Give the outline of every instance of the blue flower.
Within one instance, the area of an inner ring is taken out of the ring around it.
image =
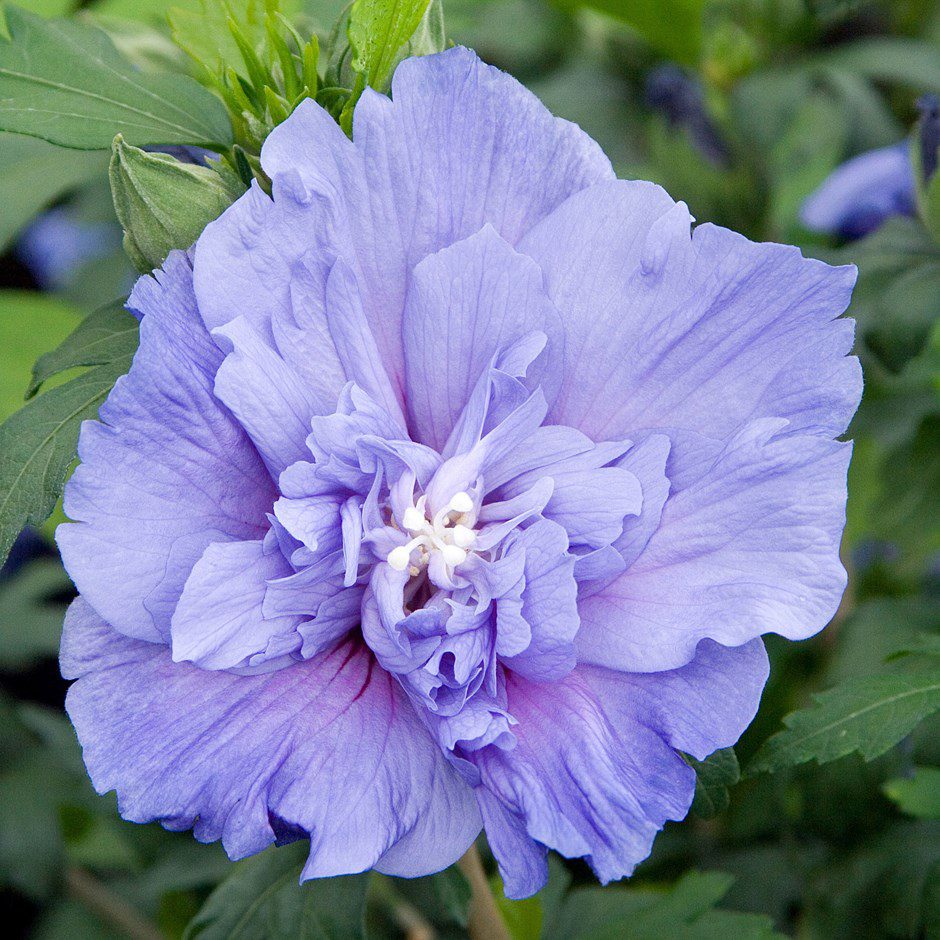
[[[866,152],[851,159],[837,168],[803,204],[800,216],[802,222],[808,229],[849,239],[860,238],[875,230],[888,218],[898,215],[914,215],[916,202],[914,173],[910,159],[908,142],[903,141],[898,144]]]
[[[74,211],[63,205],[45,212],[34,220],[21,235],[16,247],[16,254],[31,272],[39,285],[45,289],[52,290],[64,288],[82,267],[120,248],[121,232],[116,224],[101,222],[91,222],[79,219]]]
[[[846,583],[839,555],[850,444],[839,443],[862,389],[851,321],[837,319],[848,303],[856,272],[804,259],[796,248],[754,242],[710,224],[691,229],[687,208],[650,183],[617,181],[600,148],[575,126],[554,118],[517,82],[458,48],[400,65],[390,99],[367,91],[356,108],[353,142],[310,100],[269,136],[261,156],[274,198],[254,187],[204,233],[191,253],[173,253],[162,270],[139,282],[128,304],[141,318],[141,343],[132,368],[80,436],[81,464],[69,484],[58,545],[81,594],[65,622],[61,668],[74,682],[67,703],[97,790],[117,790],[122,815],[220,840],[234,859],[298,837],[311,841],[304,879],[374,869],[406,877],[437,871],[458,859],[484,826],[511,897],[527,896],[545,883],[547,849],[587,859],[603,882],[631,873],[666,820],[683,818],[693,797],[694,774],[679,752],[701,757],[734,743],[754,715],[768,669],[760,634],[809,637],[833,616]]]

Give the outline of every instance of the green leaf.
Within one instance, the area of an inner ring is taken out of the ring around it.
[[[564,0],[563,5],[589,7],[605,13],[631,26],[655,49],[680,63],[690,65],[698,63],[702,43],[705,0]]]
[[[825,764],[857,750],[867,761],[879,756],[909,734],[920,721],[940,709],[940,668],[935,667],[909,672],[900,672],[851,679],[828,691],[815,696],[817,704],[790,714],[783,720],[786,728],[767,740],[747,767],[748,774],[777,770],[812,760]]]
[[[24,525],[40,525],[52,511],[59,497],[70,466],[74,460],[80,424],[83,420],[94,418],[117,378],[130,367],[131,356],[123,356],[110,363],[98,366],[34,399],[0,425],[0,564],[5,559],[14,540]]]
[[[24,668],[44,656],[54,657],[57,653],[65,609],[64,603],[55,600],[56,596],[67,595],[71,588],[71,583],[57,559],[43,558],[32,562],[12,577],[0,582],[0,668]]]
[[[301,867],[309,850],[309,842],[303,840],[288,846],[270,849],[252,859],[238,863],[231,875],[213,891],[200,912],[187,928],[185,940],[197,937],[207,940],[239,938],[303,937],[313,940],[348,940],[364,937],[364,909],[368,874],[319,879],[299,885]]]
[[[350,10],[348,34],[353,53],[352,67],[362,75],[368,85],[381,91],[387,90],[395,67],[403,56],[402,51],[421,24],[430,0],[355,0]]]
[[[136,69],[118,53],[108,35],[94,26],[69,20],[44,20],[11,6],[5,13],[12,41],[0,44],[0,129],[42,138],[62,146],[83,149],[107,149],[118,132],[134,145],[193,144],[224,148],[232,143],[231,127],[223,104],[194,80],[184,75],[148,74]]]
[[[76,329],[61,342],[59,346],[41,356],[34,365],[32,380],[26,395],[32,397],[45,382],[55,375],[72,368],[96,366],[133,356],[138,344],[138,322],[124,307],[123,303],[116,303],[93,312],[80,322]]]
[[[683,939],[733,937],[737,940],[761,940],[776,937],[770,918],[714,908],[730,888],[734,880],[732,876],[718,872],[703,873],[690,871],[667,890],[647,888],[584,888],[573,891],[565,902],[560,915],[546,930],[545,940],[618,940],[625,937],[631,940],[661,940],[674,937]]]
[[[728,807],[730,800],[728,789],[740,780],[740,769],[734,748],[725,748],[715,752],[703,761],[698,761],[689,756],[684,757],[696,773],[696,788],[691,810],[701,817],[707,819],[713,818]]]
[[[124,245],[129,256],[143,273],[162,265],[171,250],[190,248],[208,224],[224,212],[241,193],[236,191],[209,167],[183,163],[166,154],[152,154],[126,144],[119,134],[114,140],[109,175],[116,214],[125,232]]]
[[[896,37],[878,37],[841,45],[814,58],[813,62],[855,73],[876,80],[897,83],[911,87],[940,92],[940,57],[935,46],[931,43],[915,39]]]
[[[22,406],[33,363],[38,356],[65,337],[80,321],[80,312],[73,307],[52,296],[35,292],[9,290],[0,292],[0,420],[4,420]]]
[[[9,134],[0,134],[0,165],[4,168],[0,179],[0,205],[4,206],[0,219],[0,251],[4,251],[25,226],[46,207],[71,190],[106,172],[106,161],[102,154],[62,149],[38,138]]]
[[[940,767],[916,767],[911,778],[898,778],[886,782],[883,787],[883,791],[892,801],[896,803],[901,811],[912,816],[928,819],[940,819]]]

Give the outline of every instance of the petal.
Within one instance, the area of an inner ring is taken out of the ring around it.
[[[400,689],[361,645],[348,643],[323,656],[265,675],[241,676],[173,663],[166,647],[127,639],[111,631],[80,598],[73,604],[66,621],[62,653],[62,674],[79,680],[69,690],[66,706],[83,746],[86,765],[98,792],[116,789],[122,816],[136,822],[158,820],[171,830],[192,827],[199,841],[221,840],[230,857],[239,858],[259,851],[275,841],[275,828],[309,833],[312,847],[302,878],[331,876],[367,870],[385,856],[388,872],[415,875],[435,872],[457,860],[476,836],[481,822],[470,790],[441,754]],[[428,826],[425,816],[437,813],[436,825]],[[400,852],[391,851],[404,839]]]
[[[533,683],[514,675],[507,680],[509,709],[519,722],[514,728],[517,746],[509,752],[491,748],[471,756],[481,775],[482,786],[477,790],[489,841],[499,864],[507,896],[517,898],[535,893],[545,882],[544,852],[547,846],[569,857],[585,857],[603,883],[626,876],[649,854],[654,836],[667,820],[684,818],[693,796],[695,775],[675,748],[703,757],[715,749],[733,744],[754,715],[768,670],[762,644],[758,642],[732,649],[704,643],[692,663],[675,671],[639,676],[580,666],[559,683]]]
[[[613,583],[579,604],[582,624],[577,640],[579,660],[631,671],[656,671],[688,663],[702,637],[733,646],[770,631],[796,640],[818,632],[835,614],[847,580],[838,554],[845,515],[846,474],[852,446],[808,435],[788,436],[785,424],[767,419],[749,425],[730,443],[712,468],[696,483],[669,498],[658,527],[635,563]]]
[[[402,324],[407,398],[412,437],[441,452],[482,373],[488,368],[495,354],[538,329],[556,338],[540,361],[542,374],[549,379],[560,374],[562,362],[557,337],[559,332],[558,315],[542,289],[542,273],[529,257],[516,253],[488,224],[477,233],[424,259],[415,267],[409,287]]]
[[[57,539],[68,573],[88,600],[117,630],[129,636],[152,640],[169,637],[170,618],[193,566],[211,542],[261,538],[268,527],[266,514],[274,500],[274,485],[255,448],[229,411],[214,398],[212,381],[222,356],[202,325],[192,292],[192,271],[187,256],[179,252],[169,257],[163,270],[139,281],[128,304],[143,315],[140,344],[129,374],[119,379],[99,414],[101,421],[84,423],[78,447],[81,463],[65,489],[65,513],[78,524],[59,526]]]
[[[270,650],[277,650],[277,656],[300,648],[301,641],[296,629],[300,618],[292,616],[265,617],[262,610],[267,580],[291,574],[292,570],[277,548],[266,554],[261,540],[211,544],[192,569],[172,619],[172,653],[175,662],[190,661],[205,669],[225,669],[259,665],[271,659]]]
[[[273,184],[273,197],[268,197],[256,184],[204,230],[195,247],[194,286],[202,318],[210,331],[244,315],[255,333],[301,375],[321,414],[334,402],[346,379],[330,334],[326,316],[326,282],[337,252],[330,244],[329,210],[324,200],[310,197],[294,176],[277,178]]]
[[[600,148],[575,125],[554,118],[530,92],[508,75],[481,62],[471,50],[455,48],[440,54],[409,59],[397,67],[392,86],[393,101],[368,89],[357,104],[354,121],[354,146],[348,143],[324,110],[306,101],[266,139],[261,164],[272,179],[297,172],[308,190],[321,195],[335,205],[336,241],[353,254],[363,283],[365,312],[392,379],[400,388],[404,383],[401,323],[408,272],[424,257],[477,232],[488,222],[511,244],[574,191],[614,175]]]
[[[275,479],[290,464],[310,456],[305,441],[310,431],[310,420],[314,415],[335,410],[335,400],[327,404],[317,400],[300,376],[258,335],[243,315],[214,330],[212,335],[228,353],[217,373],[214,388],[216,395],[233,413],[248,433]]]
[[[549,418],[578,428],[597,441],[625,436],[637,440],[641,431],[659,429],[673,437],[673,462],[682,459],[682,432],[692,432],[724,443],[746,422],[763,417],[786,417],[792,433],[802,430],[834,436],[843,432],[859,401],[862,377],[856,359],[845,357],[852,344],[853,323],[834,320],[847,306],[856,274],[854,267],[835,268],[803,257],[795,247],[753,243],[733,232],[710,225],[699,225],[690,239],[688,211],[652,184],[617,181],[575,195],[520,242],[519,249],[532,255],[545,272],[546,288],[565,321],[566,376]]]
[[[576,601],[577,585],[574,576],[575,556],[568,553],[568,538],[563,527],[541,518],[524,530],[519,530],[512,536],[516,547],[525,553],[524,575],[525,583],[521,596],[521,614],[531,627],[531,641],[524,652],[504,659],[505,666],[523,676],[540,681],[558,680],[569,672],[577,662],[573,640],[580,626]]]

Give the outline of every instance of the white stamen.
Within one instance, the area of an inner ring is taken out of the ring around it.
[[[389,553],[387,557],[387,562],[395,571],[403,571],[408,567],[410,562],[411,552],[408,546],[398,546]]]
[[[455,567],[467,559],[467,552],[462,548],[456,545],[448,545],[441,547],[441,554],[446,565],[450,567]]]
[[[453,541],[455,545],[465,549],[473,545],[476,539],[476,536],[473,530],[462,524],[456,524],[453,530]]]
[[[414,506],[406,508],[402,518],[402,523],[404,527],[411,531],[416,532],[420,530],[425,526],[427,521],[424,513]]]
[[[473,508],[473,501],[468,493],[462,491],[455,494],[450,501],[448,508],[451,510],[462,514],[470,512]]]

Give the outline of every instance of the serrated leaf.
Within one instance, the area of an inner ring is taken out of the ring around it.
[[[355,0],[350,10],[348,34],[353,53],[352,67],[363,75],[367,84],[381,91],[387,90],[394,69],[400,59],[402,50],[416,32],[429,5],[429,0]]]
[[[11,134],[0,134],[0,164],[4,168],[0,179],[0,205],[4,206],[0,219],[0,251],[5,250],[9,244],[38,213],[66,193],[86,182],[105,173],[107,164],[102,154],[63,149],[38,138]]]
[[[199,913],[186,929],[185,940],[198,937],[202,940],[222,940],[237,936],[246,938],[303,937],[313,940],[353,940],[364,936],[364,910],[368,874],[318,879],[299,885],[300,872],[310,844],[303,840],[292,845],[269,849],[260,855],[238,864],[232,873],[212,893]]]
[[[930,668],[918,671],[902,672],[851,679],[832,689],[815,696],[816,705],[792,713],[783,719],[786,727],[765,742],[747,768],[749,774],[778,770],[812,760],[825,764],[857,750],[867,761],[877,757],[899,742],[922,720],[940,709],[940,668]]]
[[[0,582],[0,668],[22,668],[45,656],[54,657],[58,650],[65,605],[55,598],[70,591],[71,584],[58,559],[42,558],[30,563],[13,577]]]
[[[715,752],[703,761],[698,761],[687,755],[685,759],[696,772],[696,788],[691,810],[703,819],[711,819],[727,808],[730,800],[728,789],[740,780],[740,769],[734,748],[725,748]]]
[[[883,790],[887,797],[895,802],[900,810],[908,815],[926,819],[940,819],[940,767],[915,767],[912,777],[892,779],[884,784]]]
[[[36,393],[43,383],[58,373],[77,367],[88,367],[105,364],[133,355],[138,345],[139,322],[119,302],[93,312],[80,322],[76,329],[54,349],[42,355],[34,364],[32,378],[27,394],[30,398]]]
[[[565,0],[564,6],[582,6],[599,10],[631,26],[654,48],[681,63],[691,65],[697,63],[702,46],[703,22],[705,0]]]
[[[223,104],[194,80],[182,74],[150,74],[139,71],[120,55],[109,37],[95,26],[70,20],[44,20],[11,6],[6,13],[11,42],[0,42],[0,130],[40,137],[64,147],[83,149],[106,149],[118,132],[134,145],[193,144],[224,148],[232,143],[231,126]]]
[[[85,419],[94,418],[117,378],[130,367],[132,357],[127,355],[92,369],[34,399],[0,425],[0,564],[5,559],[16,536],[26,524],[40,525],[51,512],[62,490],[69,466],[74,460],[80,424]]]

